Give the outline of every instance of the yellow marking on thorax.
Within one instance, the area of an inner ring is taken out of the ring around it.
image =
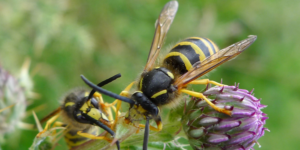
[[[143,76],[140,80],[139,86],[139,90],[142,90],[142,86],[143,82],[142,84],[143,80]]]
[[[162,90],[158,92],[151,96],[151,98],[155,98],[163,94],[167,93],[167,90],[165,89],[166,90]]]
[[[175,45],[173,48],[177,46],[183,46],[181,45],[191,46],[192,48],[195,52],[196,53],[199,55],[199,60],[202,61],[206,58],[203,52],[200,48],[201,47],[199,47],[195,44],[191,42],[186,41],[182,41],[184,42],[181,42]]]
[[[72,106],[76,104],[73,102],[67,102],[65,105],[65,107]]]
[[[167,73],[170,78],[174,79],[174,77],[173,73],[168,71]]]
[[[192,65],[186,56],[181,53],[177,52],[171,52],[169,53],[168,53],[166,57],[165,58],[165,59],[169,57],[175,56],[179,56],[182,60],[184,63],[187,70],[190,70],[192,67]]]

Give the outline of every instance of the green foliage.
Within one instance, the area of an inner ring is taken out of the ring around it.
[[[51,150],[53,148],[53,144],[49,141],[52,140],[50,137],[42,137],[40,138],[35,138],[33,144],[32,142],[32,146],[28,149],[31,150]]]
[[[38,0],[0,0],[0,8],[0,65],[15,75],[27,56],[32,60],[32,66],[31,73],[38,72],[33,78],[34,89],[41,97],[30,108],[43,104],[47,104],[47,109],[36,113],[40,119],[59,106],[61,98],[66,91],[75,87],[84,85],[79,76],[83,74],[93,81],[97,82],[117,73],[122,73],[122,78],[104,87],[118,93],[128,84],[135,80],[145,64],[154,31],[154,23],[161,9],[168,0],[137,1],[133,0],[123,1],[100,1],[88,0],[84,1],[54,0],[50,1]],[[251,34],[257,35],[258,39],[252,46],[237,58],[224,64],[205,76],[217,81],[223,80],[226,85],[233,85],[235,81],[243,84],[241,88],[250,90],[255,87],[255,96],[262,99],[262,103],[269,106],[263,111],[270,117],[266,125],[271,131],[259,140],[263,150],[284,149],[295,149],[300,147],[298,130],[300,107],[299,96],[300,66],[299,57],[300,53],[299,34],[298,30],[300,22],[298,15],[300,2],[295,0],[281,1],[277,0],[269,1],[250,0],[246,1],[226,0],[210,0],[188,1],[179,0],[179,9],[167,36],[163,49],[169,48],[177,42],[187,37],[194,36],[209,37],[222,48],[245,38]],[[20,139],[14,139],[16,147],[9,147],[5,144],[3,149],[28,149],[37,131],[26,131],[26,135],[22,134]],[[63,141],[55,149],[66,149]],[[33,119],[27,118],[25,122],[34,123]],[[192,86],[196,90],[200,91],[203,87]],[[107,101],[112,101],[107,97],[103,97]]]

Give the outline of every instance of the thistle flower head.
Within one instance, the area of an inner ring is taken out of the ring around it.
[[[227,109],[232,111],[232,115],[230,116],[216,111],[209,106],[204,100],[193,98],[188,104],[185,109],[182,121],[184,130],[188,138],[191,145],[194,149],[236,149],[241,150],[254,149],[252,148],[260,137],[264,135],[264,131],[269,129],[263,127],[264,126],[268,117],[260,110],[267,106],[260,104],[260,100],[253,96],[251,92],[243,89],[239,89],[238,86],[225,86],[221,87],[215,86],[204,91],[203,94],[211,99],[211,101],[219,107]]]
[[[25,128],[33,128],[28,124],[20,122],[24,117],[26,113],[26,107],[28,102],[26,98],[27,98],[27,92],[31,94],[32,86],[32,82],[28,72],[30,63],[28,58],[21,69],[22,70],[18,78],[14,76],[0,66],[0,123],[0,143],[4,143],[5,139],[9,139],[6,135],[13,136],[16,140],[18,132],[14,132],[18,127]],[[25,85],[30,85],[29,87]]]
[[[22,87],[19,84],[18,80],[9,73],[0,67],[0,109],[5,108],[11,105],[14,105],[14,107],[1,112],[0,117],[0,123],[1,121],[0,128],[0,139],[3,138],[4,134],[11,132],[17,127],[18,123],[21,119],[25,113],[26,105],[26,101],[24,91]]]

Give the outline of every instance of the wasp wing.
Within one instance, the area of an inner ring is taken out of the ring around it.
[[[246,49],[256,40],[257,36],[253,35],[249,35],[248,38],[231,45],[221,50],[207,58],[201,62],[198,62],[194,64],[192,69],[191,69],[186,73],[181,76],[175,81],[174,85],[179,88],[183,87],[190,82],[202,76],[217,67],[225,62],[230,60],[234,58]]]
[[[59,107],[53,111],[42,119],[41,118],[40,123],[43,123],[50,119],[52,117],[61,112],[61,107]]]
[[[146,72],[150,71],[153,67],[160,51],[162,45],[165,37],[172,23],[178,8],[178,2],[176,1],[171,1],[167,3],[162,10],[158,19],[156,22],[156,28],[153,40],[151,46],[150,51],[148,55],[147,63],[144,69],[144,72]]]

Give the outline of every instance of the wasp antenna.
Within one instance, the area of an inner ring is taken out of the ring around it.
[[[120,72],[119,74],[117,74],[103,81],[98,84],[96,85],[100,87],[101,87],[115,80],[116,80],[116,79],[121,77],[121,76]],[[91,99],[93,95],[93,94],[97,91],[93,89],[89,94],[88,99]]]
[[[95,90],[101,93],[116,99],[121,100],[125,102],[130,103],[132,105],[136,103],[132,100],[126,97],[124,97],[109,91],[102,88],[94,84],[87,79],[82,75],[81,76],[81,77],[86,84]]]
[[[144,138],[143,145],[143,150],[147,150],[149,135],[149,120],[151,119],[147,118],[145,126]]]

